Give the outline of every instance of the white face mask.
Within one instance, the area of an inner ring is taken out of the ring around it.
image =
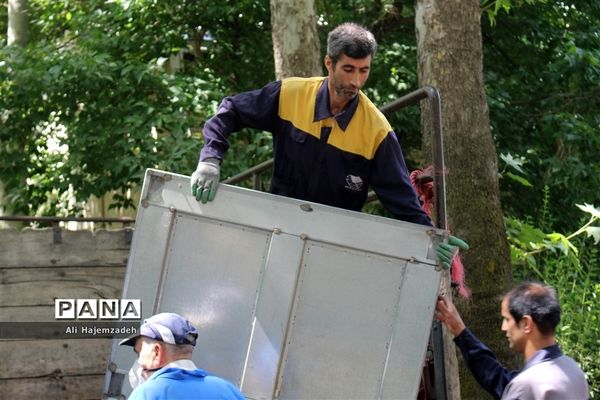
[[[129,372],[128,376],[130,385],[134,389],[143,384],[146,380],[142,375],[143,368],[139,365],[137,359],[133,364]]]

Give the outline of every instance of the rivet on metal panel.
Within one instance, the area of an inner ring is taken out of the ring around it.
[[[308,235],[303,233],[304,234],[300,234],[300,239],[305,240],[306,240],[308,239]]]
[[[176,213],[177,209],[172,205],[169,207],[169,211],[172,213]]]
[[[313,210],[312,206],[309,204],[301,204],[300,206],[301,210],[308,212],[312,212]]]
[[[282,232],[280,228],[274,228],[273,231],[273,233],[278,235],[279,234]]]
[[[143,199],[141,202],[142,207],[147,208],[149,205],[149,203],[147,199]]]
[[[416,263],[417,261],[415,257],[410,257],[408,261],[408,262],[412,263]]]

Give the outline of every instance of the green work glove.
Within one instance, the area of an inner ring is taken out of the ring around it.
[[[440,243],[436,250],[437,256],[443,267],[448,270],[450,266],[455,255],[459,248],[464,250],[468,250],[469,246],[466,242],[461,239],[454,236],[450,236],[447,243]]]
[[[219,160],[215,158],[208,158],[205,160],[199,162],[196,171],[192,174],[190,182],[192,195],[199,201],[205,203],[214,199],[218,188],[220,169]]]

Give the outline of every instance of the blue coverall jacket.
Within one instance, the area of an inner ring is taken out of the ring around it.
[[[214,158],[222,159],[229,146],[228,139],[230,134],[246,127],[269,131],[273,134],[274,154],[274,169],[270,188],[272,193],[346,209],[360,211],[365,203],[369,186],[373,188],[383,205],[398,219],[425,225],[431,225],[430,219],[422,209],[411,183],[398,139],[384,116],[361,91],[340,114],[333,116],[330,111],[326,77],[310,78],[290,78],[270,83],[260,89],[225,98],[220,105],[216,114],[206,122],[203,130],[205,145],[201,151],[200,159]]]

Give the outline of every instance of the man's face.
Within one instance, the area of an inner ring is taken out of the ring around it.
[[[158,343],[142,336],[141,336],[136,339],[136,342],[134,348],[135,353],[138,355],[138,365],[143,368],[142,375],[144,379],[148,379],[154,370],[160,367],[160,360],[157,347],[160,346]]]
[[[328,72],[329,79],[333,86],[335,94],[345,100],[351,100],[357,95],[359,90],[363,87],[369,75],[370,71],[371,57],[370,55],[365,58],[357,59],[342,55],[334,66],[330,57],[326,55],[325,62]]]
[[[505,332],[510,348],[519,353],[523,353],[525,349],[526,338],[524,326],[525,326],[525,321],[523,318],[518,324],[509,311],[509,300],[506,296],[502,302],[501,308],[502,322],[501,330]]]

